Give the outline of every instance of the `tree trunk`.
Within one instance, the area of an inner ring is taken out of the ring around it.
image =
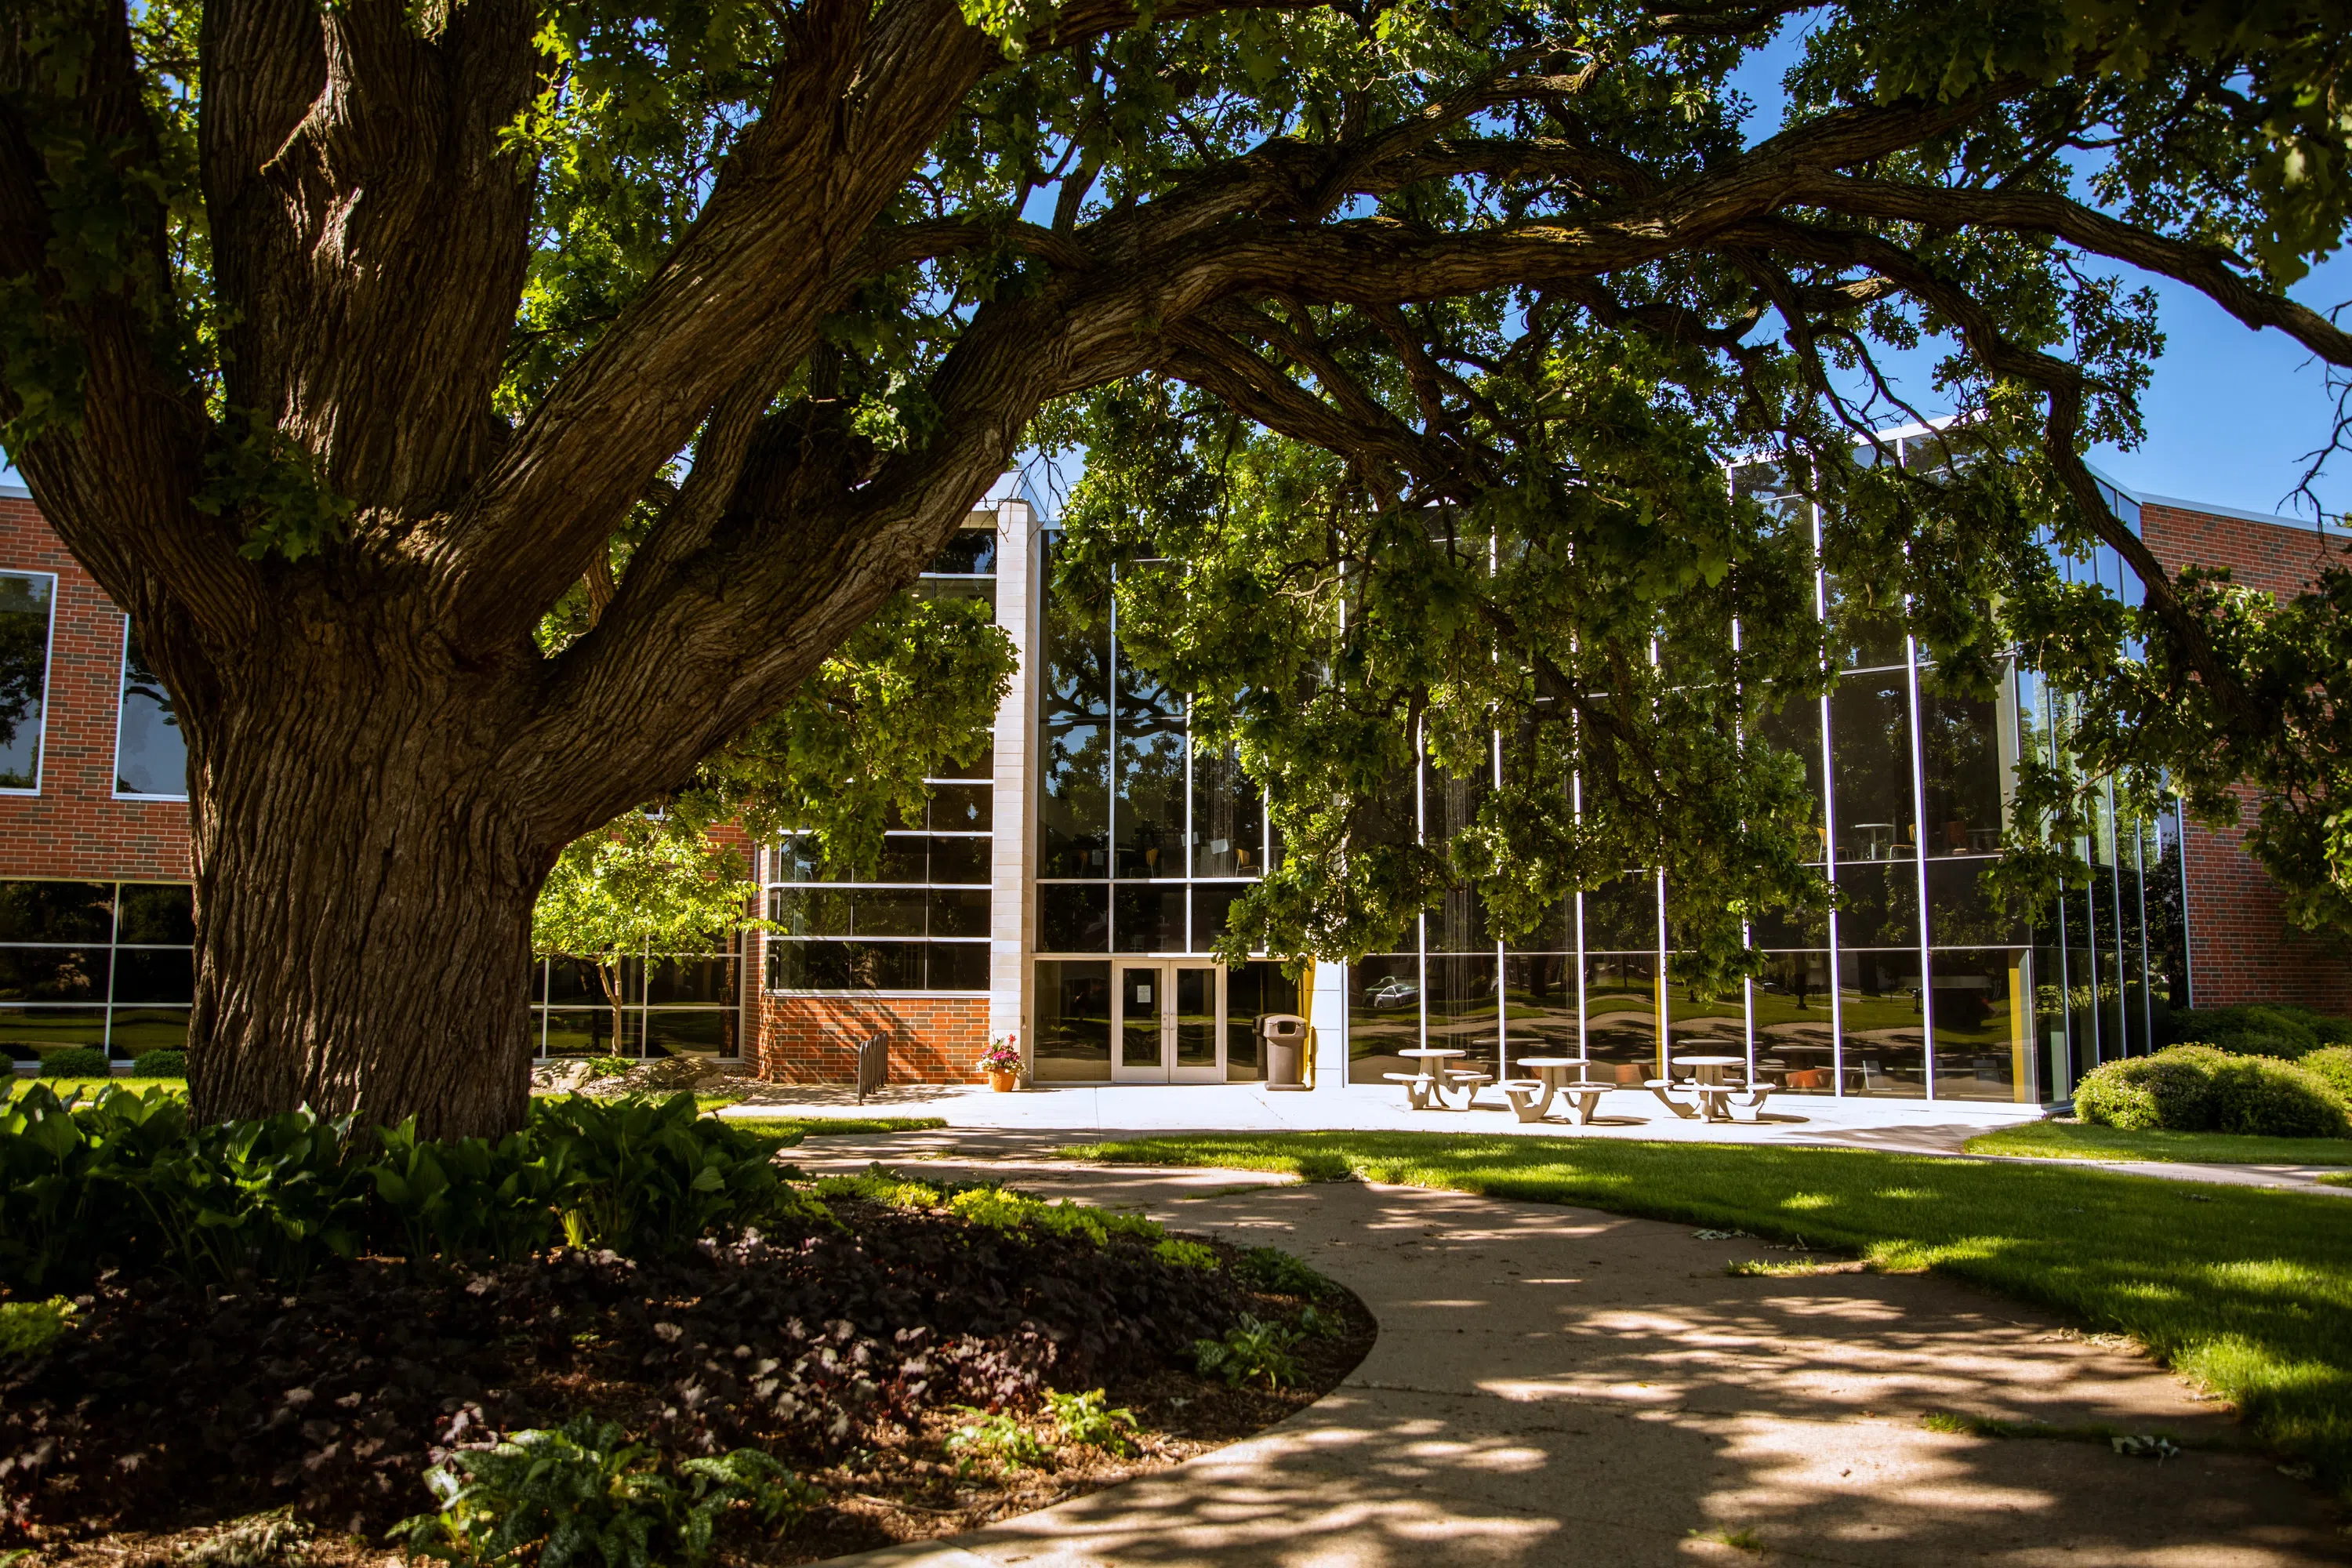
[[[353,638],[340,658],[314,624],[267,672],[248,670],[217,709],[190,715],[190,776],[197,922],[195,993],[189,1056],[193,1110],[204,1121],[266,1114],[304,1102],[325,1114],[356,1113],[362,1128],[415,1113],[426,1136],[496,1135],[520,1125],[529,1100],[530,921],[534,899],[563,839],[530,826],[518,769],[501,763],[505,683],[492,671],[417,669],[408,660],[425,648],[389,638]]]

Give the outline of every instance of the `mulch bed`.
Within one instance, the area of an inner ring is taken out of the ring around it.
[[[843,1226],[751,1236],[656,1263],[566,1250],[482,1272],[419,1276],[397,1261],[364,1259],[316,1276],[293,1291],[195,1289],[163,1279],[108,1280],[85,1303],[78,1328],[49,1355],[0,1361],[0,1556],[23,1546],[39,1562],[135,1564],[242,1557],[221,1534],[226,1523],[277,1510],[272,1560],[297,1539],[303,1562],[383,1563],[384,1528],[431,1505],[421,1477],[453,1447],[593,1411],[677,1457],[761,1447],[821,1487],[829,1499],[773,1540],[742,1527],[722,1537],[721,1563],[788,1563],[961,1531],[1168,1466],[1271,1425],[1322,1394],[1360,1360],[1375,1332],[1370,1315],[1343,1291],[1316,1304],[1342,1331],[1301,1342],[1297,1386],[1235,1390],[1194,1373],[1188,1347],[1254,1316],[1296,1319],[1306,1301],[1244,1289],[1230,1270],[1180,1267],[1143,1244],[989,1229],[938,1213],[836,1205]],[[975,1463],[946,1447],[968,1406],[1014,1412],[1035,1429],[1041,1391],[1102,1388],[1140,1423],[1134,1457],[1066,1447],[1035,1468]]]

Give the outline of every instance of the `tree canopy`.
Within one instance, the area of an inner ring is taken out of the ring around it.
[[[1517,737],[1526,793],[1499,793],[1450,864],[1519,910],[1616,866],[1670,863],[1726,902],[1795,895],[1790,773],[1748,739],[1774,697],[1820,680],[1820,656],[1770,566],[1798,548],[1766,496],[1727,493],[1723,465],[1756,461],[1843,519],[1821,550],[1858,612],[1900,615],[1963,686],[2012,637],[2068,676],[2118,676],[2116,766],[2179,765],[2140,712],[2186,713],[2231,737],[2229,767],[2312,753],[2265,701],[2280,644],[2257,605],[2172,581],[2101,504],[2081,449],[2139,436],[2137,397],[2159,340],[2145,275],[2168,277],[2345,366],[2352,339],[2285,290],[2347,222],[2347,11],[2325,1],[1953,0],[1778,5],[1444,0],[1317,5],[1091,0],[22,0],[0,23],[0,438],[68,546],[131,616],[188,733],[202,918],[193,1076],[203,1106],[424,1099],[462,1126],[469,1069],[520,1078],[519,973],[531,897],[564,844],[641,802],[685,791],[707,759],[773,721],[916,575],[1025,441],[1084,441],[1090,472],[1076,510],[1097,563],[1183,556],[1161,616],[1129,616],[1137,645],[1233,713],[1253,766],[1297,802],[1285,930],[1323,952],[1425,893],[1431,863],[1372,850],[1411,726],[1454,769],[1496,728]],[[1941,339],[1972,460],[1914,468],[1853,461],[1852,440],[1900,405],[1874,370],[1885,350]],[[2049,579],[2042,536],[2113,547],[2148,582],[2144,608],[2092,603]],[[1807,29],[1783,124],[1755,126],[1733,75],[1782,27]],[[497,1015],[491,1069],[354,1041],[467,1036],[461,1006]],[[434,943],[492,956],[423,1001],[402,967]],[[2332,821],[2332,761],[2291,809]],[[906,658],[934,657],[954,627],[904,626]],[[538,635],[570,595],[593,602],[570,635]],[[1591,785],[1581,815],[1557,809],[1569,762]],[[1002,649],[957,633],[980,675]]]

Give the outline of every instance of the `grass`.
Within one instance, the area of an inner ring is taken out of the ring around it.
[[[730,1126],[772,1142],[776,1150],[798,1145],[808,1136],[894,1133],[938,1129],[947,1125],[943,1119],[932,1117],[761,1117],[727,1119]]]
[[[2352,1186],[2352,1172],[2340,1172],[2323,1174],[2311,1178],[2316,1183],[2330,1185]]]
[[[186,1079],[179,1078],[87,1077],[40,1078],[18,1076],[12,1083],[18,1088],[35,1083],[46,1085],[64,1100],[77,1090],[92,1095],[109,1084],[136,1092],[151,1088],[162,1088],[175,1093],[186,1093]]]
[[[2100,1160],[2133,1160],[2190,1163],[2352,1165],[2352,1140],[2335,1138],[2277,1138],[2208,1132],[2124,1130],[2080,1122],[2044,1121],[2002,1129],[1970,1139],[1965,1147],[1970,1153]]]
[[[2323,1194],[2163,1181],[2063,1166],[1994,1164],[1866,1151],[1400,1133],[1306,1133],[1145,1139],[1072,1147],[1065,1157],[1116,1163],[1286,1172],[1317,1181],[1351,1176],[1519,1200],[1573,1204],[1851,1252],[1874,1269],[1935,1269],[2135,1338],[2156,1356],[2237,1405],[2255,1435],[2278,1451],[2307,1459],[2330,1488],[2352,1500],[2352,1212]]]

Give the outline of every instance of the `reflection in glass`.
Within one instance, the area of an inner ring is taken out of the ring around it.
[[[1211,967],[1188,965],[1176,967],[1174,998],[1175,1066],[1181,1068],[1203,1068],[1215,1067],[1220,1020],[1215,1010],[1216,970]]]
[[[1184,836],[1186,736],[1182,702],[1154,683],[1131,679],[1122,664],[1117,728],[1118,771],[1114,802],[1116,875],[1133,879],[1181,878],[1185,873]]]
[[[1831,955],[1826,950],[1769,952],[1763,971],[1750,984],[1749,1005],[1752,1009],[1757,1075],[1787,1089],[1802,1092],[1831,1092],[1835,1089]]]
[[[1911,861],[1887,864],[1849,864],[1837,868],[1837,885],[1841,900],[1838,926],[1840,948],[1916,948],[1918,942],[1918,866]]]
[[[1155,966],[1139,967],[1120,966],[1119,973],[1120,1042],[1120,1065],[1131,1068],[1159,1068],[1162,1062],[1162,1012],[1167,1001],[1160,994],[1160,971]]]
[[[1464,1058],[1448,1060],[1446,1066],[1464,1070],[1495,1073],[1499,1046],[1499,1003],[1496,956],[1491,950],[1480,955],[1433,953],[1424,960],[1425,1004],[1425,1043],[1432,1047],[1462,1049]]]
[[[2022,1005],[2028,994],[2028,954],[2024,949],[1981,949],[1934,952],[1931,961],[1937,1099],[2021,1102],[2032,1100],[2037,1076]]]
[[[19,947],[0,949],[0,1002],[42,1003],[107,1002],[110,955],[107,948]],[[190,968],[189,954],[184,951],[164,955],[177,960],[177,969],[185,973]],[[184,995],[135,998],[141,1000],[186,1001]]]
[[[107,943],[114,931],[114,888],[112,884],[58,881],[15,880],[0,882],[0,942]]]
[[[1684,955],[1670,953],[1667,961],[1665,994],[1670,1056],[1675,1061],[1693,1055],[1747,1057],[1745,1000],[1739,986],[1717,991],[1677,972],[1677,962]]]
[[[1054,877],[1107,877],[1110,764],[1110,631],[1108,604],[1079,604],[1053,585],[1056,535],[1046,535],[1042,580],[1045,583],[1044,670],[1038,752],[1040,774],[1038,875]]]
[[[171,695],[140,654],[137,638],[127,625],[119,709],[115,792],[121,795],[185,799],[187,754],[184,736],[178,725]]]
[[[740,1054],[738,1037],[740,1016],[733,1008],[656,1008],[645,1015],[646,1055],[681,1055],[732,1058]]]
[[[1571,952],[1507,953],[1503,967],[1507,1037],[1513,1062],[1528,1056],[1579,1057],[1581,1053],[1576,963]]]
[[[1263,1019],[1271,1015],[1303,1016],[1298,984],[1276,963],[1257,959],[1229,971],[1226,980],[1226,1029],[1227,1077],[1229,1080],[1255,1080],[1262,1076],[1258,1029]]]
[[[1832,574],[1827,578],[1829,611],[1828,639],[1833,663],[1843,669],[1898,668],[1906,663],[1903,615],[1899,595],[1886,595],[1867,584],[1848,584]]]
[[[1042,884],[1038,885],[1040,943],[1048,952],[1102,952],[1109,950],[1109,889],[1106,885]]]
[[[1778,710],[1766,712],[1756,723],[1753,738],[1775,751],[1792,754],[1802,766],[1806,790],[1813,804],[1811,817],[1812,832],[1822,846],[1817,858],[1827,859],[1826,829],[1822,825],[1822,753],[1820,740],[1820,701],[1812,696],[1795,696]]]
[[[1192,842],[1193,876],[1208,878],[1255,877],[1262,871],[1264,814],[1258,792],[1242,771],[1235,750],[1229,746],[1222,752],[1196,751],[1193,762]]]
[[[1637,870],[1581,895],[1584,942],[1587,950],[1618,951],[1644,950],[1654,952],[1659,943],[1658,892],[1655,875]]]
[[[1108,1079],[1110,1064],[1110,966],[1107,962],[1040,960],[1036,966],[1036,1030],[1032,1045],[1033,1078],[1037,1081],[1097,1081]]]
[[[37,574],[0,574],[0,789],[36,789],[39,778],[54,578]]]
[[[1591,1075],[1636,1085],[1658,1075],[1657,960],[1654,949],[1642,952],[1612,953],[1589,952],[1584,961],[1584,1032],[1588,1057],[1596,1066]]]
[[[26,1007],[0,1006],[0,1050],[16,1061],[37,1060],[55,1049],[100,1047],[106,1042],[107,1013],[103,1006],[59,1007]]]
[[[1831,695],[1831,722],[1838,859],[1882,861],[1916,855],[1914,784],[1910,748],[1906,674],[1899,670],[1841,677]]]
[[[1922,692],[1920,699],[1921,749],[1927,819],[1927,852],[1930,857],[1992,854],[1998,849],[2003,826],[2002,786],[2014,755],[2001,743],[1997,708],[1992,701]]]
[[[1926,1094],[1926,1030],[1918,952],[1913,949],[1840,952],[1838,961],[1842,1037],[1846,1093],[1918,1099]]]
[[[1348,967],[1349,1081],[1380,1083],[1382,1073],[1409,1071],[1409,1060],[1395,1053],[1418,1047],[1421,1043],[1422,961],[1417,952],[1370,956]]]
[[[1121,885],[1115,889],[1113,931],[1117,951],[1127,952],[1183,952],[1186,939],[1186,889],[1180,884],[1171,887]]]
[[[184,884],[152,884],[126,883],[120,887],[120,921],[116,938],[119,942],[140,944],[190,944],[194,940],[193,888]]]
[[[1986,946],[2023,941],[2024,927],[2009,918],[1983,879],[1987,871],[1998,862],[1995,858],[1929,859],[1926,864],[1931,942],[1937,947]]]

